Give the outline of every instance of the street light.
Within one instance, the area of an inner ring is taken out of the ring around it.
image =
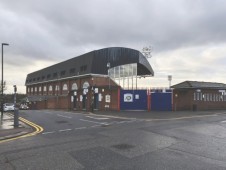
[[[2,97],[1,108],[1,121],[3,118],[3,104],[4,100],[3,99],[3,81],[4,83],[3,78],[3,46],[6,45],[4,46],[8,46],[10,45],[6,43],[2,43],[2,79],[1,83],[2,89],[1,88],[2,92],[1,90]]]
[[[107,65],[108,71],[109,83],[109,90],[110,88],[110,62],[108,62]]]

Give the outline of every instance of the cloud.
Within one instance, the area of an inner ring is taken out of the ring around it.
[[[44,67],[45,65],[36,66],[37,63],[56,63],[79,55],[94,50],[111,46],[119,46],[132,48],[140,50],[146,45],[152,45],[153,49],[153,57],[150,61],[154,68],[156,75],[152,82],[156,79],[162,80],[165,74],[173,74],[173,78],[180,80],[185,78],[190,79],[201,79],[203,75],[207,75],[211,77],[215,77],[215,80],[223,81],[222,77],[224,59],[225,49],[226,33],[224,29],[226,26],[225,18],[226,12],[226,1],[222,0],[193,0],[189,1],[185,0],[125,0],[121,1],[117,0],[81,0],[75,1],[71,0],[61,1],[50,0],[46,1],[13,0],[0,2],[0,38],[2,42],[6,42],[11,45],[5,49],[5,54],[8,58],[5,61],[9,68],[16,67],[18,72],[24,80],[28,73]],[[20,80],[13,74],[11,74],[12,79],[17,83],[23,86]],[[18,71],[21,67],[23,71]],[[208,69],[205,65],[209,65]]]

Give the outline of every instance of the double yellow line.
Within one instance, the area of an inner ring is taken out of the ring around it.
[[[6,139],[0,141],[0,143],[6,142],[22,138],[37,135],[35,134],[41,133],[44,129],[40,126],[30,121],[28,121],[28,120],[21,117],[19,117],[19,120],[35,129],[35,131],[34,131],[30,133],[29,133],[19,136]],[[14,116],[12,114],[8,114],[12,117]]]

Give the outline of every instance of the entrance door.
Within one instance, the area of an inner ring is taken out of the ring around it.
[[[77,108],[77,96],[74,96],[73,103],[73,109],[76,110]]]
[[[99,97],[98,93],[95,93],[94,96],[94,109],[98,109],[98,95]]]
[[[86,109],[86,95],[83,95],[82,104],[82,108],[85,109]]]

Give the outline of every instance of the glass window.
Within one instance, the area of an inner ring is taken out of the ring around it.
[[[55,91],[59,91],[59,85],[56,85],[55,87]]]
[[[47,89],[45,85],[43,88],[44,93],[45,92],[46,92]]]
[[[78,88],[76,83],[73,83],[72,86],[71,90],[77,90]]]
[[[89,83],[87,81],[83,83],[83,89],[87,89],[89,87]]]
[[[63,90],[68,90],[68,88],[67,84],[64,84],[63,86]]]
[[[49,91],[52,91],[52,85],[49,86]]]

